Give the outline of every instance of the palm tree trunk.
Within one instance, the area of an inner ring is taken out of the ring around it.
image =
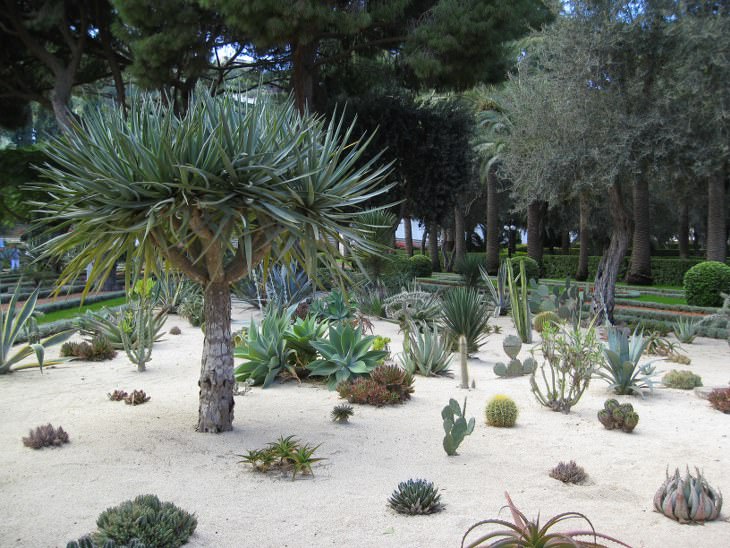
[[[463,212],[459,206],[454,207],[454,260],[455,264],[458,264],[465,259],[465,221]]]
[[[685,259],[689,257],[689,207],[686,200],[683,200],[680,209],[679,228],[678,232],[679,254],[680,258]]]
[[[541,264],[543,256],[543,243],[544,223],[546,206],[545,202],[539,201],[534,201],[528,205],[527,252],[529,257]]]
[[[575,276],[577,281],[584,281],[588,279],[588,263],[590,239],[589,229],[590,209],[590,201],[588,193],[584,191],[579,194],[579,253],[577,269]]]
[[[639,285],[651,285],[652,281],[651,265],[650,224],[649,189],[649,182],[643,175],[633,184],[633,221],[634,227],[632,249],[629,272],[626,278],[627,282]]]
[[[405,249],[408,256],[411,257],[414,255],[413,243],[411,219],[410,216],[404,216],[403,219],[404,233]]]
[[[486,269],[491,274],[496,274],[499,268],[499,226],[497,188],[497,176],[494,164],[488,171],[486,180],[487,192],[486,233]]]
[[[604,252],[599,263],[594,284],[594,290],[591,308],[593,314],[599,314],[598,323],[602,323],[603,317],[607,318],[610,323],[614,324],[615,289],[617,278],[631,238],[631,221],[624,204],[620,183],[616,182],[609,189],[608,193],[610,214],[612,219],[612,226],[609,246]]]
[[[234,384],[233,365],[234,367],[231,344],[231,302],[229,285],[225,282],[211,282],[204,290],[205,334],[199,386],[199,415],[197,427],[198,432],[214,433],[232,430],[234,410],[233,388]]]
[[[565,255],[569,255],[570,253],[571,240],[570,239],[570,230],[562,230],[561,233],[561,253]]]
[[[430,224],[429,229],[429,235],[428,240],[429,252],[432,264],[432,272],[440,272],[441,269],[439,257],[438,238],[439,231],[438,226],[435,222]]]
[[[708,206],[707,223],[706,258],[709,261],[714,261],[725,262],[727,255],[726,243],[727,239],[725,211],[726,207],[726,195],[724,174],[720,173],[711,177],[708,182]]]

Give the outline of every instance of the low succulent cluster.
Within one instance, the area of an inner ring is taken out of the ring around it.
[[[125,401],[126,404],[131,405],[139,405],[145,403],[151,399],[143,390],[133,390],[130,394],[123,390],[114,390],[113,392],[107,394],[108,398],[113,401]]]
[[[495,374],[501,377],[512,377],[530,374],[535,370],[537,363],[531,356],[522,361],[516,358],[521,349],[522,343],[519,337],[512,335],[508,335],[503,341],[503,348],[505,352],[510,359],[508,363],[500,362],[495,364],[493,370]]]
[[[616,399],[608,399],[604,404],[604,409],[598,412],[598,419],[608,430],[619,429],[627,433],[629,433],[633,431],[639,421],[639,416],[634,410],[632,404],[620,404]]]
[[[337,390],[340,396],[352,403],[380,406],[401,403],[409,399],[414,390],[413,386],[414,380],[412,375],[399,367],[394,365],[380,365],[372,371],[369,378],[365,377],[358,377],[352,382],[343,382],[337,385]]]
[[[716,519],[720,513],[723,499],[721,493],[709,485],[697,468],[697,477],[691,475],[688,468],[684,478],[681,477],[677,468],[671,477],[668,472],[666,480],[654,496],[654,506],[656,510],[664,515],[681,523],[701,523]]]
[[[197,525],[196,517],[169,502],[162,502],[155,495],[141,495],[132,500],[126,501],[115,507],[108,508],[100,514],[97,520],[97,531],[88,536],[68,544],[67,547],[92,548],[96,546],[107,548],[136,548],[155,547],[176,548],[185,544],[194,531]]]
[[[334,422],[343,423],[347,423],[349,419],[354,413],[353,407],[348,404],[340,404],[335,406],[331,412],[331,417]]]
[[[29,436],[22,438],[23,444],[27,447],[38,449],[45,447],[57,447],[69,442],[69,437],[62,427],[54,428],[50,423],[43,426],[39,426],[29,431]]]
[[[238,455],[243,459],[239,462],[250,464],[256,471],[265,473],[271,471],[279,471],[283,473],[291,472],[293,481],[297,474],[312,474],[312,464],[326,459],[314,456],[314,452],[318,449],[319,445],[302,444],[291,434],[286,437],[281,436],[276,442],[272,442],[262,449],[249,450],[246,455]]]
[[[181,330],[178,326],[174,326],[170,328],[169,333],[171,335],[179,335],[181,334]]]
[[[106,337],[99,335],[94,335],[90,341],[74,342],[67,342],[62,345],[60,351],[61,356],[77,358],[87,361],[102,361],[111,359],[115,357],[117,353],[110,341]]]
[[[444,507],[440,500],[441,496],[433,483],[423,479],[410,479],[405,482],[400,482],[388,500],[389,506],[399,513],[409,515],[423,515],[435,513],[441,511]]]
[[[711,391],[708,396],[708,400],[713,408],[724,413],[730,413],[730,388],[719,388]]]
[[[514,426],[519,412],[517,406],[513,400],[507,396],[503,395],[496,395],[488,402],[485,411],[486,421],[488,425],[498,427],[510,427]]]
[[[664,375],[662,381],[664,385],[670,388],[689,390],[702,386],[702,380],[700,376],[690,371],[686,370],[679,371],[677,370],[673,370]]]
[[[585,471],[581,466],[577,465],[575,461],[572,460],[566,463],[562,461],[550,471],[549,476],[564,483],[578,484],[584,481],[588,477]]]

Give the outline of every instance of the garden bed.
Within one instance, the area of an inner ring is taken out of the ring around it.
[[[0,426],[0,454],[6,464],[0,473],[0,505],[6,510],[0,528],[0,545],[64,547],[67,541],[93,530],[100,511],[143,493],[152,493],[198,515],[198,527],[187,546],[348,546],[353,547],[458,546],[465,529],[479,520],[497,517],[509,520],[503,493],[508,490],[516,505],[530,517],[541,515],[542,522],[558,512],[577,511],[588,515],[596,529],[637,547],[724,546],[730,536],[730,523],[720,520],[701,527],[683,526],[653,511],[652,498],[668,467],[699,466],[713,485],[728,494],[727,467],[730,420],[689,391],[659,389],[645,399],[627,397],[641,417],[633,435],[604,430],[595,416],[610,394],[606,384],[596,380],[570,415],[551,412],[538,404],[530,392],[528,377],[498,379],[491,370],[494,362],[504,359],[501,339],[513,331],[509,317],[493,320],[504,329],[501,335],[491,335],[480,353],[468,363],[477,388],[467,391],[457,388],[458,379],[417,377],[412,400],[402,405],[380,408],[357,405],[349,426],[332,423],[328,415],[340,398],[318,384],[289,382],[236,397],[234,432],[219,435],[195,434],[202,333],[174,315],[166,323],[182,327],[181,336],[168,336],[155,346],[147,372],[138,374],[122,352],[111,362],[92,363],[74,362],[43,372],[31,370],[0,377],[5,416]],[[252,472],[237,456],[290,433],[320,447],[317,454],[328,459],[313,466],[314,476],[293,480]],[[385,502],[399,482],[424,477],[441,489],[445,510],[432,516],[406,517],[390,511]],[[706,385],[726,385],[730,377],[727,342],[701,338],[684,348],[694,361],[689,367],[659,362],[658,370],[687,368],[701,375]],[[447,457],[442,447],[441,410],[451,396],[462,402],[468,396],[466,415],[477,417],[477,428],[459,447],[459,456]],[[484,403],[496,393],[513,397],[521,411],[515,428],[495,428],[484,425]],[[50,422],[65,428],[71,441],[62,448],[33,451],[20,442],[30,428]],[[574,459],[590,475],[585,486],[565,485],[549,477],[548,471],[559,462]],[[130,406],[108,401],[106,394],[115,389],[142,389],[152,398],[146,405]],[[375,333],[393,338],[392,351],[400,351],[400,337],[395,324],[375,321]],[[258,314],[236,306],[233,317],[240,323]],[[58,346],[47,351],[56,356]]]

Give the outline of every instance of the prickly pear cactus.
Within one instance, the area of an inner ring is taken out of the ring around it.
[[[510,358],[509,363],[500,362],[496,363],[493,370],[496,375],[502,377],[514,377],[529,374],[534,370],[537,364],[533,358],[526,358],[523,362],[516,358],[520,350],[522,344],[519,337],[511,335],[504,338],[503,345],[505,352]]]
[[[509,358],[515,360],[521,349],[522,343],[519,337],[514,335],[510,335],[505,337],[503,341],[503,349]]]
[[[467,421],[464,415],[466,407],[466,397],[462,409],[456,400],[450,399],[449,403],[442,411],[443,427],[446,434],[443,441],[443,446],[448,456],[454,456],[459,446],[465,437],[473,432],[475,425],[475,419],[472,417]]]

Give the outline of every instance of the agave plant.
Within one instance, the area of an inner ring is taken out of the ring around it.
[[[33,315],[39,292],[39,288],[35,289],[19,309],[17,307],[20,291],[20,284],[15,290],[5,310],[0,309],[0,374],[6,374],[18,370],[36,367],[41,368],[45,365],[52,365],[66,361],[65,359],[49,360],[44,359],[44,347],[61,342],[69,337],[74,332],[71,330],[62,332],[48,337],[36,343],[23,345],[11,356],[11,350],[17,338],[23,331],[26,324]],[[36,362],[24,364],[19,363],[34,352],[36,356]]]
[[[506,269],[506,278],[510,296],[511,310],[512,319],[516,330],[523,343],[532,343],[531,311],[529,306],[528,293],[528,282],[524,261],[520,261],[520,273],[515,277],[511,261],[505,261]]]
[[[370,349],[375,337],[363,335],[362,330],[343,323],[344,324],[330,325],[328,333],[328,340],[315,341],[310,344],[319,352],[322,358],[312,362],[307,366],[310,371],[310,376],[321,376],[326,378],[329,390],[334,390],[337,384],[357,376],[367,375],[378,366],[378,362],[388,355],[387,351],[376,351]]]
[[[76,322],[82,334],[89,337],[98,336],[105,337],[111,344],[114,349],[119,350],[124,349],[122,330],[125,329],[132,344],[136,344],[137,329],[135,316],[132,310],[125,306],[121,309],[113,310],[105,308],[99,311],[88,311],[83,315],[77,318]],[[150,319],[155,342],[159,341],[163,335],[161,331],[168,316],[164,310],[154,314]],[[149,325],[143,330],[147,332]]]
[[[691,344],[694,340],[696,336],[697,327],[695,319],[690,318],[678,318],[673,325],[673,330],[676,337],[682,344]]]
[[[304,367],[316,358],[317,350],[312,346],[312,342],[323,338],[327,331],[328,324],[325,322],[320,322],[314,315],[308,315],[304,318],[297,318],[295,322],[289,326],[284,335],[288,346],[293,352],[293,357],[298,367]]]
[[[670,477],[667,469],[667,478],[654,497],[654,506],[656,510],[664,515],[681,523],[700,523],[713,520],[719,516],[722,506],[722,494],[709,485],[698,469],[696,469],[697,477],[691,475],[688,468],[684,479],[680,475],[678,467]]]
[[[618,328],[611,326],[608,330],[608,347],[604,349],[605,361],[596,372],[599,377],[608,382],[611,388],[619,395],[626,395],[631,394],[643,396],[645,389],[653,391],[655,368],[650,361],[639,365],[639,361],[646,348],[648,342],[641,333],[634,331],[630,337]]]
[[[629,548],[627,544],[607,535],[595,531],[591,522],[584,514],[576,512],[566,512],[558,514],[541,525],[539,516],[531,522],[515,505],[506,491],[507,506],[510,510],[514,523],[499,519],[490,519],[481,521],[473,525],[466,531],[461,544],[462,548],[488,547],[539,548],[551,546],[556,547],[600,547],[599,541],[606,541]],[[551,530],[557,525],[571,519],[577,519],[585,521],[589,525],[590,530],[563,531],[559,532]],[[484,534],[480,530],[486,526],[492,529]],[[502,529],[493,530],[495,526]],[[467,538],[471,535],[477,538]],[[474,533],[479,532],[479,536]]]
[[[452,342],[452,348],[456,348],[459,336],[465,336],[467,343],[467,350],[470,354],[478,350],[488,332],[489,312],[478,290],[473,288],[458,287],[448,291],[442,298],[442,322]]]
[[[328,294],[326,298],[315,300],[310,307],[310,312],[322,321],[339,322],[353,318],[355,312],[355,308],[348,300],[344,292],[339,290],[333,290]]]
[[[289,363],[289,359],[294,351],[288,348],[285,335],[288,325],[288,313],[284,312],[277,313],[273,311],[264,317],[260,327],[252,320],[246,339],[243,345],[234,350],[234,356],[246,360],[233,371],[237,382],[243,382],[253,379],[253,384],[267,388],[284,369],[288,370],[292,375],[296,376],[296,371]]]
[[[510,309],[510,297],[509,290],[507,286],[507,261],[503,261],[499,268],[496,279],[492,280],[485,268],[480,267],[480,274],[489,291],[494,309],[493,313],[495,317],[506,315]]]
[[[399,358],[405,370],[412,374],[420,374],[424,376],[452,376],[450,369],[452,354],[448,338],[439,332],[438,326],[431,327],[425,326],[421,332],[416,327],[409,328],[406,334],[409,340],[407,347]]]
[[[389,506],[399,513],[409,515],[425,515],[435,513],[443,510],[444,506],[441,502],[441,496],[437,487],[431,482],[424,479],[409,479],[408,481],[399,483],[398,487],[394,491],[388,501]]]
[[[296,261],[292,261],[287,264],[273,264],[266,270],[262,265],[251,271],[250,275],[232,286],[234,294],[249,304],[261,309],[270,304],[278,307],[287,308],[304,300],[312,293],[312,284],[310,278]]]

